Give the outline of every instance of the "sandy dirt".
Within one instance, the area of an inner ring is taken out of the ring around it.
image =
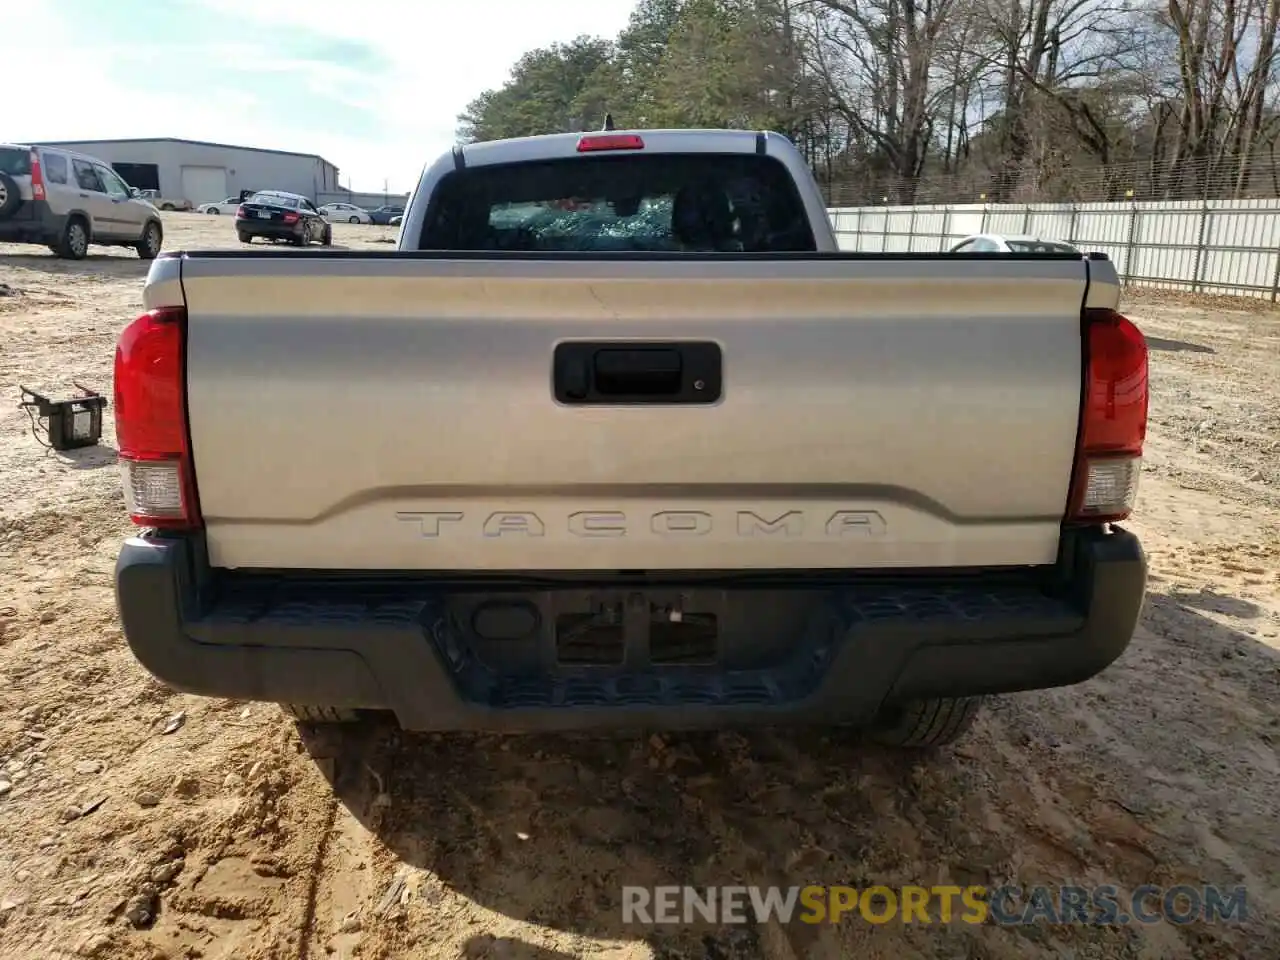
[[[299,730],[275,707],[175,695],[146,674],[128,652],[114,614],[110,571],[126,529],[108,421],[102,447],[64,456],[40,448],[18,403],[18,383],[64,393],[75,379],[109,394],[114,338],[139,309],[144,264],[131,253],[100,250],[78,265],[56,260],[41,248],[0,249],[0,481],[0,958],[208,958],[668,958],[1192,958],[1280,957],[1280,315],[1258,306],[1134,294],[1125,305],[1152,342],[1154,391],[1150,453],[1135,523],[1151,555],[1153,578],[1142,624],[1131,649],[1101,677],[1075,688],[1001,698],[957,749],[923,758],[786,732],[651,738],[472,738],[413,736],[373,724],[336,742]],[[1248,887],[1246,924],[1044,927],[763,924],[721,929],[623,926],[621,885],[953,883],[1210,884]],[[168,218],[166,248],[235,246],[230,219],[177,215]],[[376,247],[388,229],[336,225],[339,245]]]

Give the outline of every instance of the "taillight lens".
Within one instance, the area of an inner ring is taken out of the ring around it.
[[[248,215],[244,206],[238,206],[235,214],[235,218],[240,219],[247,218]]]
[[[299,214],[292,212],[288,212],[283,215],[283,221],[287,224],[291,224],[296,223],[299,219]]]
[[[201,525],[194,485],[185,409],[185,343],[186,311],[182,308],[161,308],[144,313],[123,330],[115,352],[114,415],[125,499],[131,519],[138,525],[193,530]]]
[[[1087,310],[1085,314],[1085,385],[1075,467],[1067,515],[1069,519],[1084,522],[1121,521],[1132,512],[1139,484],[1149,402],[1148,349],[1144,336],[1131,321],[1114,310]]]
[[[29,160],[32,196],[34,200],[42,200],[46,199],[46,193],[40,159],[37,151],[31,150]]]

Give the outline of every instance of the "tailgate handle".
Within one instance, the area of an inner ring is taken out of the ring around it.
[[[630,349],[603,349],[596,353],[594,364],[594,380],[598,392],[607,396],[659,396],[676,394],[680,391],[682,367],[681,356],[677,350],[657,348],[634,348]]]
[[[553,360],[553,385],[555,400],[566,405],[685,404],[714,404],[720,399],[722,388],[722,357],[719,344],[709,341],[562,341],[555,346]]]

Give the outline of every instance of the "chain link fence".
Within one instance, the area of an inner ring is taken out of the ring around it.
[[[1070,242],[1083,250],[1105,252],[1126,283],[1229,295],[1259,297],[1275,302],[1280,294],[1280,199],[1163,202],[1032,204],[940,204],[936,205],[835,207],[828,211],[842,249],[854,252],[891,253],[942,253],[972,234],[1027,235]]]

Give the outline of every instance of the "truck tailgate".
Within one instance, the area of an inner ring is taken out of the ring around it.
[[[1081,316],[1090,265],[1082,259],[851,258],[815,255],[760,259],[701,257],[625,259],[190,254],[181,259],[181,283],[188,309],[188,411],[196,481],[214,567],[380,570],[522,571],[924,568],[1047,564],[1054,562],[1071,473],[1081,394]],[[721,350],[723,390],[715,403],[576,405],[556,400],[552,371],[557,343],[575,341],[707,341]]]

